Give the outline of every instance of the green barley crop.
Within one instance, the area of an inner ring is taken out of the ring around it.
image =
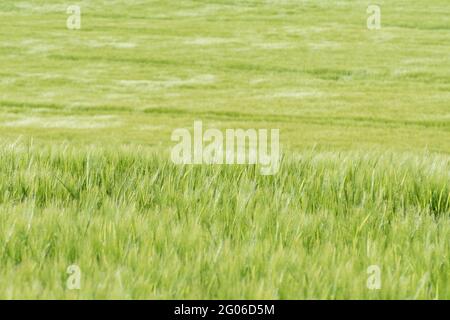
[[[68,146],[40,148],[25,146],[3,145],[0,151],[0,297],[9,298],[292,298],[450,298],[450,191],[448,158],[430,155],[396,154],[328,153],[306,152],[294,157],[284,157],[279,174],[272,176],[261,176],[255,166],[175,166],[165,157],[143,149],[72,148]],[[72,291],[66,289],[66,267],[77,264],[82,271],[82,290]],[[367,267],[378,264],[383,273],[381,290],[367,289]]]
[[[0,0],[0,298],[106,298],[135,299],[191,298],[318,299],[353,298],[376,299],[450,299],[450,25],[448,0],[225,0],[20,0]],[[176,166],[170,161],[171,133],[178,128],[192,128],[194,120],[202,120],[209,129],[279,129],[283,155],[281,169],[275,176],[262,176],[256,166]],[[367,7],[375,2],[381,9],[381,27],[375,31],[367,28]],[[81,29],[67,29],[68,5],[80,6]],[[79,290],[70,286],[73,267],[81,272]],[[371,281],[373,266],[380,276],[376,288]]]

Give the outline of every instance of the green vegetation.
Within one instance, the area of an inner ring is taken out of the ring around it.
[[[165,159],[139,150],[78,150],[54,147],[37,150],[33,148],[4,146],[0,153],[0,209],[1,265],[0,277],[1,297],[104,298],[450,298],[449,258],[450,212],[449,159],[431,156],[319,153],[304,154],[298,158],[285,159],[279,173],[269,177],[261,176],[254,166],[174,166]],[[83,272],[82,288],[77,294],[65,288],[65,270],[70,263],[77,263]],[[382,290],[372,291],[366,288],[367,268],[374,263],[383,270]]]
[[[365,298],[450,299],[450,42],[449,0],[376,1],[382,8],[382,29],[377,31],[366,30],[367,1],[239,1],[201,0],[157,1],[75,1],[82,9],[82,30],[67,30],[67,1],[1,1],[0,10],[0,298],[136,298],[140,299],[187,298]],[[279,174],[262,177],[254,166],[175,166],[170,162],[171,132],[178,127],[191,127],[195,118],[213,128],[279,128],[284,156]],[[67,266],[77,264],[82,271],[81,290],[67,290]],[[381,267],[381,290],[369,290],[366,285],[369,265]]]

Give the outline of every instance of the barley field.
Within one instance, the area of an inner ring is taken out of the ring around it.
[[[446,0],[416,0],[376,1],[381,11],[381,27],[375,31],[367,28],[369,1],[349,0],[201,0],[151,1],[147,0],[25,1],[3,0],[0,4],[0,299],[450,299],[450,2]],[[260,175],[257,165],[175,165],[171,160],[171,133],[178,128],[192,128],[195,120],[202,120],[207,128],[279,129],[282,148],[281,167],[276,175]],[[77,5],[81,10],[80,30],[67,28],[68,6]],[[70,287],[74,269],[79,276],[77,288]]]

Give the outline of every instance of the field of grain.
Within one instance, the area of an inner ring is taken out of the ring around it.
[[[240,299],[450,299],[450,3],[446,0],[376,1],[381,9],[381,30],[367,30],[368,1],[220,0],[150,1],[146,0],[76,1],[81,10],[81,30],[70,30],[66,27],[68,1],[1,1],[0,6],[0,298],[101,299]],[[178,128],[192,128],[194,120],[201,120],[208,128],[279,129],[283,155],[279,173],[263,177],[254,165],[175,165],[170,161],[171,133]],[[80,287],[74,290],[67,286],[69,265],[81,270]],[[369,284],[371,266],[377,266],[382,284],[374,290]]]

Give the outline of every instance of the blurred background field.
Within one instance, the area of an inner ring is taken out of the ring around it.
[[[146,1],[76,1],[82,12],[82,30],[66,29],[68,1],[1,1],[0,10],[0,298],[230,298],[291,299],[361,298],[450,299],[450,4],[448,0],[376,1],[382,11],[381,30],[366,29],[368,1],[232,1],[208,0]],[[190,127],[197,118],[208,128],[279,128],[285,158],[278,176],[260,177],[252,166],[212,167],[177,167],[170,163],[171,133],[175,128]],[[66,290],[67,266],[77,263],[83,272],[81,291]],[[367,289],[368,266],[379,265],[383,273],[381,290]]]
[[[33,137],[36,142],[71,141],[75,143],[135,144],[166,148],[170,145],[170,133],[175,127],[192,126],[193,119],[203,119],[206,125],[222,128],[249,127],[276,127],[281,129],[283,142],[287,149],[300,150],[314,146],[328,150],[369,149],[428,150],[446,153],[450,152],[450,78],[449,5],[447,0],[432,0],[425,5],[422,1],[381,1],[383,27],[377,31],[366,29],[368,1],[77,1],[82,11],[82,30],[66,30],[66,1],[1,1],[0,56],[0,131],[2,138]]]

